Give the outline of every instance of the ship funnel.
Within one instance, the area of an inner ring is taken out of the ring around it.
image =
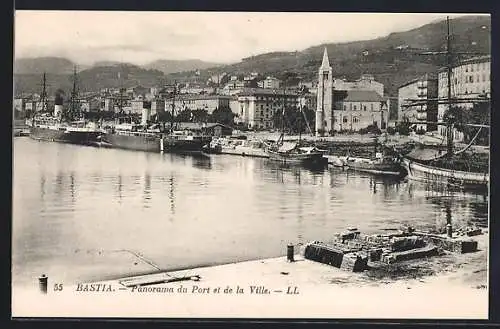
[[[142,111],[141,125],[146,125],[150,118],[150,109],[146,108],[143,108]]]
[[[63,91],[59,89],[55,92],[55,100],[54,115],[55,117],[59,117],[62,115],[63,109],[64,95],[64,91]]]

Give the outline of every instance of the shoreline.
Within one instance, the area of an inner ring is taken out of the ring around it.
[[[115,316],[126,311],[129,317],[189,317],[204,318],[235,317],[354,318],[461,318],[480,319],[488,317],[488,279],[487,256],[488,233],[474,237],[480,245],[477,252],[462,254],[447,253],[443,256],[397,263],[399,268],[409,270],[401,276],[391,277],[391,271],[384,276],[369,275],[369,271],[358,273],[349,272],[327,265],[307,260],[296,254],[294,262],[288,262],[286,256],[180,270],[128,277],[122,279],[65,285],[64,291],[56,292],[51,290],[56,278],[50,278],[49,293],[43,296],[35,289],[29,290],[13,286],[13,316]],[[190,280],[176,280],[166,283],[160,281],[190,277]],[[135,287],[136,282],[158,282]]]

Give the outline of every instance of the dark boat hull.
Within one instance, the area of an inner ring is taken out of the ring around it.
[[[302,154],[292,153],[283,153],[272,151],[268,151],[270,161],[278,162],[284,164],[310,165],[327,165],[328,161],[323,155],[322,153],[306,153]]]
[[[201,153],[204,149],[203,147],[208,144],[211,140],[199,139],[193,139],[191,140],[187,139],[183,139],[173,138],[169,136],[165,136],[163,139],[163,151],[169,153]]]
[[[405,174],[404,170],[399,163],[374,163],[351,161],[347,161],[346,164],[348,168],[353,170],[370,173],[375,174],[383,175],[402,176]]]
[[[97,142],[100,132],[96,131],[70,131],[53,129],[37,127],[31,127],[29,136],[33,139],[38,140],[57,142],[76,144],[87,145],[93,145]]]
[[[108,147],[115,148],[130,150],[150,152],[160,152],[160,136],[129,135],[111,134],[106,134],[101,137],[101,141]]]

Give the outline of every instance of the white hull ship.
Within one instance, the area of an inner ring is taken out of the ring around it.
[[[446,169],[425,165],[411,160],[405,157],[403,164],[408,173],[408,178],[419,181],[438,183],[458,187],[486,187],[489,183],[489,173],[483,173]]]

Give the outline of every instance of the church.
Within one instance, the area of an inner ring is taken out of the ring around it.
[[[358,82],[351,84],[341,89],[335,87],[337,85],[333,76],[333,70],[329,62],[328,53],[325,46],[322,62],[318,73],[317,96],[317,106],[315,118],[315,132],[317,137],[326,136],[341,132],[356,132],[367,127],[372,125],[377,127],[382,130],[386,129],[389,117],[388,106],[389,105],[387,99],[380,92],[380,83],[374,81],[372,77],[367,79],[362,77]]]

